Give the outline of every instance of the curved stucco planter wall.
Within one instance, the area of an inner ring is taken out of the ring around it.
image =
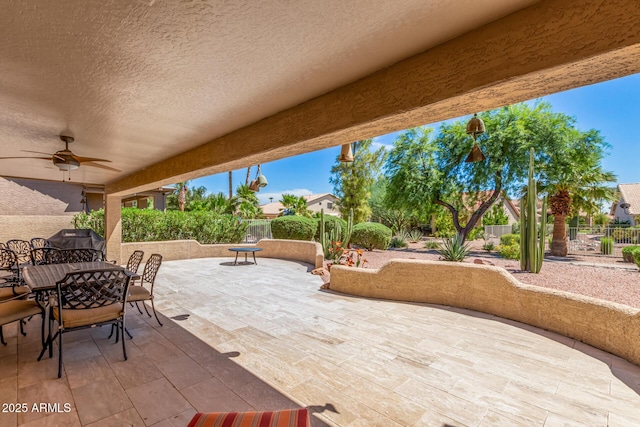
[[[122,243],[122,260],[126,261],[136,249],[145,251],[145,260],[152,253],[162,254],[164,260],[173,260],[214,257],[235,257],[235,254],[227,249],[234,247],[259,247],[264,250],[256,253],[256,257],[285,259],[304,262],[313,265],[316,269],[323,266],[323,253],[321,245],[316,242],[292,240],[263,239],[255,244],[216,244],[204,245],[194,240],[184,240],[149,242]]]
[[[378,270],[357,269],[341,266],[332,266],[330,289],[338,292],[365,297],[436,304],[470,309],[521,322],[565,335],[624,358],[640,366],[640,310],[635,308],[566,292],[520,283],[504,269],[490,266],[438,261],[394,260],[389,261]]]

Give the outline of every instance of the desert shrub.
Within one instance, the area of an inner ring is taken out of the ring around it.
[[[339,217],[325,214],[324,216],[325,224],[325,233],[331,234],[336,227],[337,224],[343,232],[347,229],[347,222]],[[321,243],[320,228],[320,223],[319,218],[315,218],[317,221],[317,227],[314,236],[314,240]]]
[[[509,246],[520,243],[520,235],[518,234],[505,234],[500,237],[500,241],[501,245],[505,246]]]
[[[607,255],[612,253],[613,251],[613,238],[602,237],[600,241],[600,249],[601,253]]]
[[[365,222],[354,225],[351,239],[351,243],[362,247],[368,250],[379,249],[384,250],[388,248],[392,235],[391,229],[382,224],[378,223]]]
[[[484,238],[484,229],[481,227],[475,227],[469,232],[467,236],[467,240],[471,241]]]
[[[419,242],[422,237],[422,231],[421,231],[418,229],[412,229],[408,234],[408,240],[413,243],[415,243]]]
[[[408,246],[408,244],[406,240],[401,236],[393,236],[390,241],[389,246],[391,248],[403,248]]]
[[[636,243],[638,239],[638,228],[626,227],[628,228],[615,227],[612,232],[611,235],[616,243]]]
[[[488,252],[490,252],[496,249],[495,246],[495,244],[493,242],[489,241],[490,242],[486,242],[482,247],[482,249]]]
[[[441,246],[440,243],[434,240],[427,240],[424,246],[427,249],[440,249]]]
[[[284,216],[276,218],[271,221],[271,231],[274,239],[299,240],[312,240],[316,232],[318,225],[316,220],[300,216],[295,215],[291,216]]]
[[[470,247],[468,243],[464,243],[463,237],[459,234],[457,234],[452,238],[444,238],[442,244],[442,248],[438,250],[444,261],[462,262],[467,255],[470,251]]]
[[[454,226],[451,214],[447,211],[440,211],[436,217],[435,224],[436,229],[435,236],[443,238],[449,238],[455,236],[456,232],[455,226]]]
[[[635,251],[633,252],[635,264],[640,268],[640,251]]]
[[[640,252],[640,246],[636,245],[634,246],[628,246],[623,248],[622,251],[622,255],[625,262],[631,262],[631,263],[635,262],[634,259],[634,255],[636,252]]]
[[[512,244],[510,245],[499,245],[497,248],[498,254],[503,258],[507,259],[520,260],[520,244]]]

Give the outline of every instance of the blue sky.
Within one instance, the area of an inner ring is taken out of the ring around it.
[[[576,118],[578,128],[582,130],[598,129],[612,147],[609,154],[603,161],[603,168],[617,174],[619,183],[640,182],[640,73],[631,76],[567,91],[541,98],[551,103],[554,111],[561,112]],[[333,188],[329,181],[331,168],[340,152],[340,146],[263,164],[262,172],[268,179],[269,185],[256,194],[262,203],[268,203],[271,196],[277,202],[283,193],[302,195],[332,192]],[[192,186],[205,186],[210,193],[222,192],[226,194],[228,190],[228,174],[224,173],[192,180]],[[394,133],[374,138],[374,143],[391,147],[398,133]],[[233,171],[233,182],[234,188],[245,180],[246,169]],[[252,179],[256,174],[255,166],[252,170]]]

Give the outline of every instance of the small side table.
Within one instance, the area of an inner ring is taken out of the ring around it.
[[[263,248],[255,247],[239,247],[235,248],[230,248],[227,250],[234,252],[236,252],[235,260],[234,261],[234,265],[237,265],[237,260],[239,252],[240,253],[244,253],[245,255],[245,259],[244,264],[250,264],[252,263],[247,260],[248,253],[252,253],[254,262],[253,262],[256,266],[257,264],[255,253],[263,250],[261,249]]]

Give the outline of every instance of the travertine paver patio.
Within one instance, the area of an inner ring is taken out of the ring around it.
[[[121,347],[107,340],[108,327],[66,334],[64,376],[57,380],[57,357],[38,362],[38,318],[28,323],[29,336],[16,338],[16,327],[4,327],[10,345],[0,349],[0,402],[5,403],[71,403],[71,413],[32,412],[18,414],[0,413],[0,426],[92,425],[97,426],[151,425],[162,426],[184,426],[196,411],[267,409],[306,406],[314,413],[314,425],[365,426],[625,426],[640,425],[640,368],[621,359],[565,337],[484,314],[454,308],[354,298],[319,290],[321,279],[308,273],[309,266],[281,260],[259,259],[259,265],[230,266],[229,258],[164,262],[157,280],[157,303],[165,327],[132,311],[126,320],[134,339],[127,342],[130,359],[123,362]]]

